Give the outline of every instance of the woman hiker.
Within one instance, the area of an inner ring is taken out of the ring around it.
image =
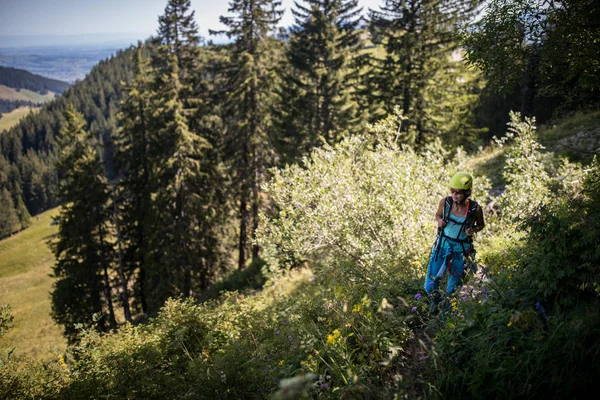
[[[446,294],[450,295],[461,285],[464,274],[466,259],[474,254],[472,239],[473,234],[482,230],[485,227],[482,208],[475,201],[470,199],[473,180],[470,174],[463,172],[458,172],[451,178],[450,185],[451,196],[441,199],[435,215],[438,228],[438,234],[430,256],[424,287],[431,300],[432,310],[436,308],[442,297],[439,290],[439,283],[446,271],[448,271],[448,278]]]

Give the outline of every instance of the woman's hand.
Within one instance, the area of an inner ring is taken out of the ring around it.
[[[436,222],[438,222],[438,227],[441,228],[445,226],[446,224],[446,222],[444,220],[440,219]]]
[[[475,232],[473,228],[467,228],[465,231],[466,235],[468,236],[472,236]]]

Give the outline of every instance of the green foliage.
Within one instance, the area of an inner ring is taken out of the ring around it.
[[[205,398],[264,398],[277,391],[282,379],[313,374],[316,379],[305,382],[307,391],[319,397],[332,398],[368,393],[377,396],[388,395],[403,386],[397,374],[406,365],[399,355],[411,334],[408,325],[414,321],[414,314],[394,296],[408,289],[396,280],[364,292],[354,291],[343,285],[334,285],[334,277],[315,277],[305,269],[270,281],[261,292],[248,296],[226,292],[221,299],[200,305],[191,300],[168,301],[157,317],[144,325],[125,325],[117,333],[103,334],[90,330],[83,336],[67,366],[68,378],[59,394],[61,398],[93,398],[108,395],[114,398],[141,398],[156,399],[178,397]]]
[[[275,70],[281,52],[277,42],[269,37],[275,29],[283,13],[280,1],[270,0],[231,0],[229,10],[230,16],[220,18],[221,23],[227,26],[228,30],[214,33],[224,33],[234,41],[230,49],[229,59],[223,64],[225,68],[221,118],[224,123],[222,138],[222,154],[231,182],[230,190],[236,200],[236,207],[239,211],[238,269],[246,268],[249,232],[254,237],[259,224],[259,212],[262,208],[261,186],[265,178],[264,173],[266,168],[273,164],[273,149],[270,134],[273,125],[271,112],[274,106],[276,85],[278,81]],[[252,248],[252,260],[259,258],[259,249],[255,244]]]
[[[108,212],[107,207],[109,196],[107,184],[95,145],[95,138],[84,130],[85,123],[82,115],[75,112],[71,106],[66,109],[68,124],[62,132],[62,148],[59,168],[64,175],[60,187],[60,195],[64,204],[57,219],[59,224],[58,238],[52,243],[52,249],[57,261],[53,269],[56,280],[52,294],[52,313],[55,320],[64,326],[67,337],[71,343],[76,339],[78,324],[89,324],[94,313],[94,324],[100,329],[116,326],[108,273],[114,256],[108,238]]]
[[[496,247],[489,247],[483,257],[488,263],[488,276],[472,285],[468,295],[453,300],[452,309],[437,335],[434,354],[437,358],[435,370],[436,384],[443,397],[480,398],[492,397],[509,398],[562,398],[566,396],[582,397],[593,387],[600,374],[593,360],[599,355],[600,348],[594,339],[600,331],[600,318],[597,312],[599,287],[595,265],[598,261],[597,238],[600,233],[598,200],[600,172],[596,161],[585,173],[580,167],[565,162],[556,169],[541,152],[541,147],[533,137],[534,126],[531,120],[519,121],[518,115],[513,115],[511,127],[513,141],[508,150],[505,177],[510,182],[501,200],[502,208],[511,211],[501,216],[500,221],[507,229],[489,242]]]
[[[361,117],[357,105],[357,84],[359,80],[359,63],[363,44],[360,37],[358,4],[357,0],[335,1],[305,0],[294,8],[295,24],[291,31],[286,52],[286,62],[281,67],[282,81],[280,99],[277,106],[278,128],[282,133],[277,137],[284,162],[293,162],[298,160],[312,148],[323,143],[334,144],[349,134],[357,132],[362,129]]]
[[[18,217],[14,207],[13,201],[10,194],[7,189],[4,188],[0,190],[0,238],[4,237],[9,236],[13,233],[19,230],[20,226]]]
[[[45,94],[49,91],[59,93],[63,93],[70,85],[67,83],[33,74],[25,70],[6,67],[0,67],[0,85],[4,85],[10,87],[18,89],[26,89],[43,94]]]
[[[278,214],[271,218],[264,217],[267,227],[260,232],[259,241],[264,248],[264,257],[272,269],[298,266],[305,261],[318,262],[321,268],[339,271],[344,278],[352,281],[373,283],[388,279],[391,275],[400,274],[406,277],[420,275],[435,234],[432,219],[438,200],[446,195],[449,176],[457,169],[457,164],[444,165],[440,152],[425,152],[422,156],[409,147],[400,149],[393,143],[397,130],[391,117],[372,127],[369,135],[351,137],[334,146],[315,150],[304,162],[305,167],[291,166],[273,172],[273,179],[265,188],[278,206]],[[486,183],[481,181],[476,184],[475,198],[485,191]]]
[[[12,314],[10,312],[10,306],[8,305],[1,305],[0,308],[0,339],[4,336],[6,332],[12,328],[12,323],[14,318]]]
[[[480,82],[472,76],[464,80],[466,71],[459,61],[453,60],[453,54],[457,49],[457,32],[459,22],[469,18],[473,11],[474,1],[456,1],[386,0],[379,10],[372,10],[370,14],[370,29],[373,42],[385,46],[386,52],[385,57],[372,59],[373,69],[369,71],[371,84],[374,88],[369,97],[371,102],[381,105],[387,113],[391,113],[395,106],[400,106],[403,114],[407,119],[402,126],[406,143],[423,145],[441,136],[465,135],[467,139],[475,129],[468,111],[476,106]],[[459,118],[463,123],[454,125]]]
[[[61,399],[59,394],[64,385],[69,381],[67,367],[61,355],[59,355],[56,360],[43,363],[30,360],[17,360],[10,356],[5,356],[3,353],[0,357],[0,398],[8,400],[37,399]]]
[[[564,0],[548,3],[542,0],[494,0],[487,2],[485,11],[480,19],[467,26],[462,37],[467,53],[468,60],[485,72],[491,83],[496,89],[510,92],[516,83],[523,88],[523,102],[530,103],[540,95],[553,96],[560,99],[560,108],[571,109],[598,102],[598,75],[600,71],[597,61],[600,57],[600,48],[598,38],[598,8],[593,6],[593,0]],[[529,113],[533,110],[529,107],[525,112]]]
[[[7,167],[0,161],[0,176],[7,173],[10,177],[9,184],[5,184],[0,177],[0,188],[7,188],[13,197],[15,204],[22,203],[25,212],[19,212],[21,224],[26,227],[28,215],[36,215],[45,210],[58,205],[58,184],[59,174],[56,168],[58,152],[57,136],[66,122],[64,117],[67,104],[73,104],[77,110],[86,116],[86,128],[98,134],[106,143],[111,132],[116,130],[115,117],[118,103],[121,97],[120,82],[130,80],[129,50],[118,52],[115,56],[101,62],[93,68],[84,80],[69,87],[62,96],[44,105],[34,113],[30,113],[9,130],[0,134],[0,153],[7,162]],[[109,174],[113,173],[110,162],[105,165]],[[111,153],[108,145],[104,157]]]
[[[205,290],[198,296],[201,302],[210,299],[217,299],[224,292],[238,292],[243,293],[250,291],[262,289],[267,280],[262,270],[266,263],[261,259],[256,260],[258,261],[253,262],[246,268],[242,270],[236,269],[221,279],[216,282]]]
[[[509,216],[517,218],[521,215],[528,215],[542,203],[546,201],[550,193],[548,185],[550,180],[544,161],[544,155],[540,152],[543,148],[535,139],[535,119],[526,118],[522,121],[519,113],[512,113],[508,131],[505,137],[497,142],[502,145],[505,141],[513,139],[514,143],[507,149],[505,164],[503,175],[506,183],[506,192],[500,200],[502,210]]]
[[[28,360],[18,360],[14,358],[12,350],[5,354],[3,347],[0,345],[0,397],[7,400],[16,399],[51,398],[55,398],[58,390],[65,382],[66,375],[64,370],[59,363],[51,362],[44,364],[39,363]],[[9,305],[0,305],[0,341],[5,333],[13,327],[12,323],[14,318]],[[63,360],[59,356],[58,360]],[[63,361],[62,365],[66,366]]]

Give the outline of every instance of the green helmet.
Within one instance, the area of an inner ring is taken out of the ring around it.
[[[468,190],[472,188],[473,180],[472,176],[465,172],[458,172],[451,178],[450,187],[454,189],[459,189]]]

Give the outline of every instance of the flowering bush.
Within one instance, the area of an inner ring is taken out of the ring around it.
[[[296,165],[273,171],[273,179],[265,188],[278,208],[277,214],[272,217],[263,215],[258,240],[263,249],[263,256],[273,270],[298,265],[308,260],[318,263],[322,273],[335,268],[346,280],[374,282],[388,279],[391,274],[400,274],[408,278],[421,276],[435,235],[435,220],[433,216],[440,199],[448,194],[448,181],[459,163],[444,164],[442,155],[435,152],[417,153],[408,147],[399,148],[389,139],[394,134],[384,122],[372,128],[371,135],[357,136],[346,139],[334,147],[325,147],[314,151],[302,167]],[[475,196],[486,192],[487,180],[483,179],[476,189]]]

